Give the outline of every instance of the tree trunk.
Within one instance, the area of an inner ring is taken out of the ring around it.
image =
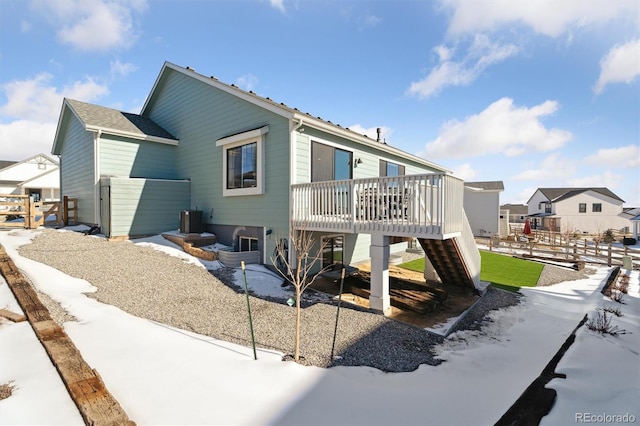
[[[300,287],[296,285],[296,314],[295,337],[295,341],[294,360],[299,363],[300,353],[300,328],[301,312],[301,308],[300,301],[301,297]]]

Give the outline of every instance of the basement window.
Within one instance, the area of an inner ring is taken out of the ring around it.
[[[258,251],[258,240],[257,238],[247,237],[239,237],[239,251],[241,252],[254,251]]]

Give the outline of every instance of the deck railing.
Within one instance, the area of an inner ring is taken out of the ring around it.
[[[393,236],[407,236],[431,238],[448,238],[459,234],[463,229],[465,216],[463,206],[464,185],[462,179],[447,174],[435,173],[429,174],[318,182],[292,185],[291,197],[293,227],[317,231],[338,232],[371,233],[378,232]]]

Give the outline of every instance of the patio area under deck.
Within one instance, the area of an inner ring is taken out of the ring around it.
[[[451,240],[453,247],[446,256],[455,256],[457,259],[440,259],[426,251],[427,256],[442,279],[450,274],[444,269],[454,267],[464,270],[455,276],[465,276],[469,285],[478,288],[480,265],[479,254],[463,208],[464,181],[449,174],[435,173],[427,174],[317,182],[291,185],[292,226],[296,229],[332,233],[360,233],[371,234],[370,252],[372,269],[370,307],[386,314],[390,309],[389,284],[389,236],[416,237],[419,241],[430,240]]]

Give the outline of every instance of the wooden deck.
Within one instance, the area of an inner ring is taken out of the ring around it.
[[[447,291],[428,286],[425,284],[420,284],[405,280],[401,280],[394,277],[390,277],[389,282],[390,287],[389,292],[392,306],[398,308],[423,314],[435,311],[446,301],[448,295]],[[345,283],[347,290],[360,297],[369,298],[370,294],[370,288],[366,275],[360,277],[356,276],[352,276],[345,278]]]
[[[304,183],[291,186],[292,223],[295,228],[311,231],[380,234],[395,236],[443,239],[459,236],[463,230],[465,217],[463,206],[464,182],[451,175],[440,173]]]

